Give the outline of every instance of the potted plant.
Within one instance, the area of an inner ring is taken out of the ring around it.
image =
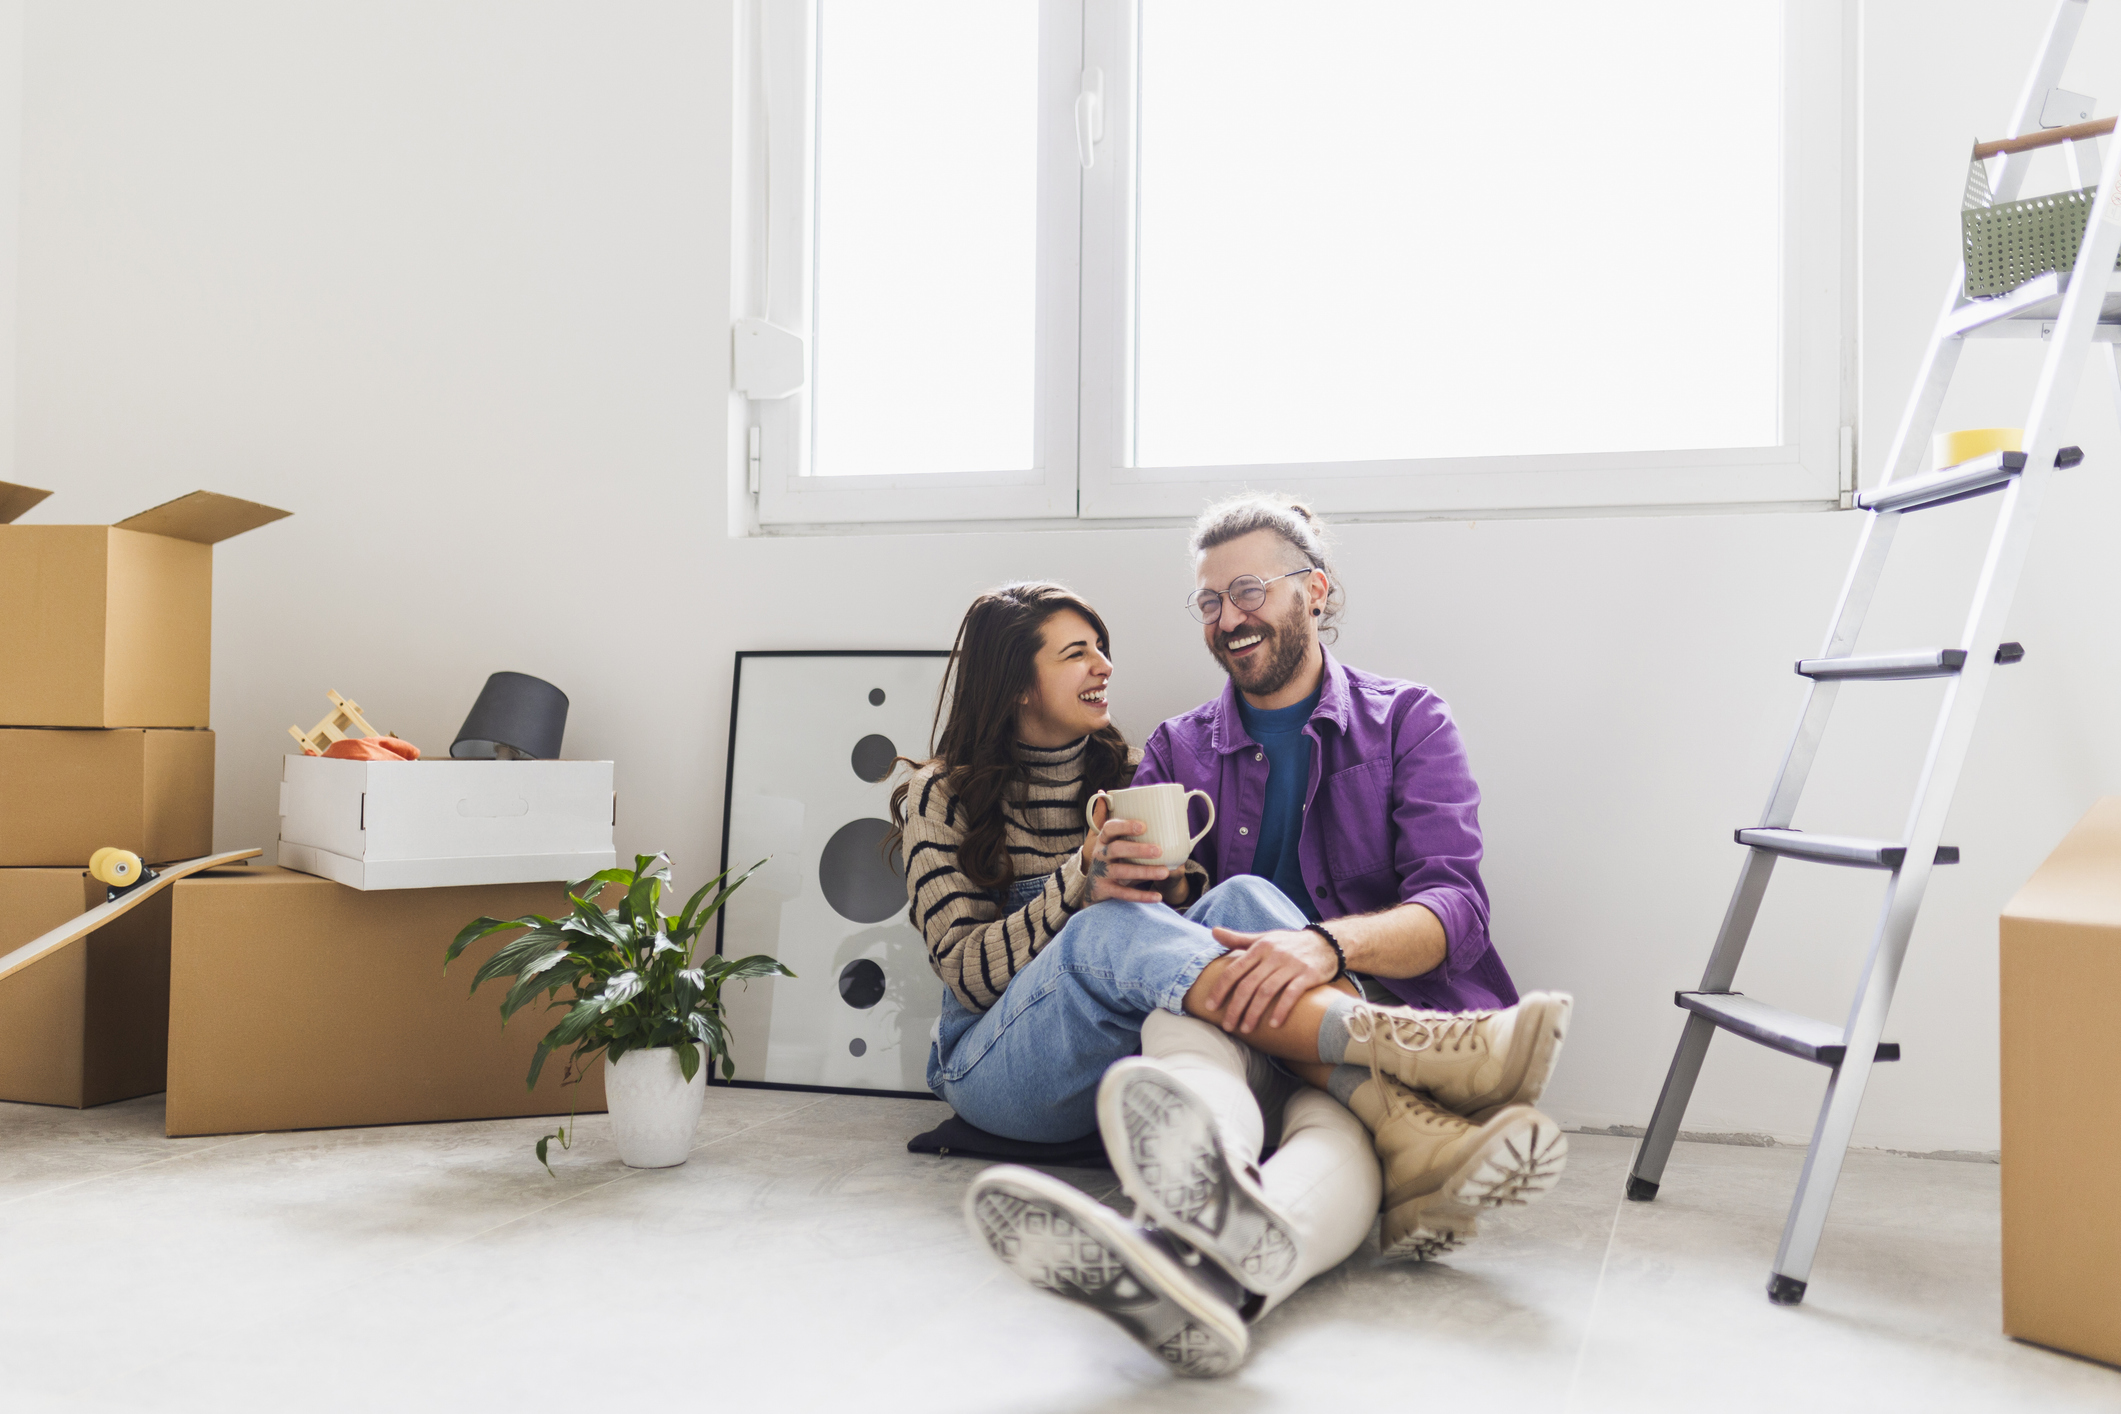
[[[534,1088],[549,1053],[572,1044],[563,1084],[577,1084],[598,1052],[606,1055],[605,1088],[613,1132],[623,1163],[633,1167],[669,1167],[686,1161],[704,1099],[706,1070],[719,1055],[724,1079],[735,1073],[720,994],[725,983],[772,975],[796,975],[770,956],[695,958],[700,933],[759,864],[730,880],[728,870],[700,887],[675,918],[660,911],[661,896],[671,885],[671,861],[661,854],[637,857],[634,869],[610,868],[568,887],[573,913],[561,921],[534,914],[510,920],[480,917],[462,929],[447,949],[444,969],[474,942],[497,932],[528,929],[502,945],[473,976],[472,992],[491,977],[515,978],[501,1004],[502,1024],[540,995],[565,1013],[539,1043],[528,1071],[527,1085]],[[551,1171],[546,1148],[553,1137],[571,1145],[565,1126],[536,1143],[537,1158]],[[600,906],[616,892],[617,907]]]

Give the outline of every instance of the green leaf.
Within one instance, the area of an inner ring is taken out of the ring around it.
[[[642,979],[636,971],[625,971],[609,979],[602,994],[596,999],[603,1011],[607,1012],[630,1001],[642,992]]]
[[[579,1042],[604,1019],[604,1008],[599,997],[594,996],[576,1003],[546,1037],[546,1043],[554,1047]]]
[[[485,981],[498,976],[513,975],[524,965],[546,953],[556,946],[565,952],[568,941],[556,930],[537,928],[500,947],[475,973],[470,990],[475,991]]]
[[[688,943],[700,928],[720,910],[728,898],[754,873],[773,857],[769,855],[756,862],[735,879],[717,892],[712,902],[703,911],[699,905],[708,892],[728,876],[728,870],[702,886],[687,904],[675,932]]]
[[[538,1161],[545,1166],[550,1176],[556,1177],[548,1159],[548,1144],[553,1139],[558,1139],[563,1150],[571,1149],[571,1138],[567,1125],[561,1125],[556,1132],[542,1137],[536,1143],[536,1154]],[[570,1124],[574,1122],[575,1116],[571,1113]]]
[[[797,975],[771,956],[754,955],[736,960],[720,957],[704,960],[702,969],[708,977],[718,982],[741,981],[772,975],[780,975],[793,978]]]
[[[699,1069],[700,1060],[697,1047],[688,1042],[675,1047],[684,1080],[689,1084]]]
[[[671,886],[671,863],[666,854],[639,857],[636,881],[628,891],[627,904],[634,919],[639,920],[655,914],[658,900],[662,890]]]
[[[553,1034],[548,1034],[538,1045],[533,1056],[526,1081],[526,1090],[535,1090],[545,1059],[560,1043],[556,1042]]]
[[[501,1012],[504,1024],[518,1011],[541,994],[550,995],[571,982],[577,981],[587,970],[586,965],[565,950],[558,950],[530,967],[525,968],[502,1001]]]
[[[444,970],[472,943],[493,933],[521,927],[553,927],[553,921],[535,914],[518,919],[503,920],[482,916],[469,924],[457,934],[446,950]]]
[[[623,945],[629,938],[618,928],[614,915],[576,898],[573,918],[569,924],[578,923],[589,930],[591,935],[606,941]]]
[[[722,1057],[722,1073],[725,1080],[733,1079],[735,1071],[735,1065],[732,1057],[725,1053]]]
[[[568,894],[573,895],[580,895],[592,885],[597,885],[600,893],[602,885],[615,884],[630,886],[634,880],[634,872],[623,868],[611,868],[596,873],[586,878],[568,885]]]

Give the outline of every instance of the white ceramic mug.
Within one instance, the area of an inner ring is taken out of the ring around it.
[[[1163,852],[1156,858],[1135,857],[1120,862],[1177,867],[1185,861],[1198,841],[1214,826],[1215,810],[1213,799],[1201,790],[1188,791],[1178,783],[1160,783],[1096,793],[1090,800],[1087,811],[1092,828],[1101,829],[1105,821],[1096,818],[1096,806],[1101,799],[1107,805],[1107,819],[1115,818],[1145,822],[1148,827],[1144,834],[1132,837],[1134,842],[1155,845]],[[1197,795],[1208,805],[1208,822],[1198,834],[1188,834],[1188,804]]]

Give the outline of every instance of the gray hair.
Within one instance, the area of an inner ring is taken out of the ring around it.
[[[1328,559],[1329,544],[1325,525],[1305,504],[1283,493],[1244,492],[1208,506],[1197,518],[1189,542],[1193,557],[1233,540],[1261,530],[1273,532],[1312,568],[1326,574],[1330,588],[1318,622],[1321,641],[1332,642],[1337,636],[1337,623],[1345,603],[1341,584]]]

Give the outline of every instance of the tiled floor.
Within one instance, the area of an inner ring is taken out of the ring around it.
[[[84,1112],[0,1104],[0,1406],[13,1414],[114,1410],[688,1409],[706,1411],[1007,1411],[1534,1410],[2121,1410],[2121,1372],[2008,1341],[1999,1334],[1996,1167],[1860,1153],[1850,1161],[1807,1303],[1773,1308],[1761,1291],[1800,1152],[1682,1143],[1654,1205],[1619,1200],[1629,1140],[1579,1134],[1560,1190],[1441,1265],[1377,1267],[1361,1253],[1268,1318],[1246,1370],[1226,1382],[1181,1384],[1099,1318],[1019,1285],[966,1236],[958,1208],[973,1163],[907,1155],[902,1140],[942,1114],[925,1102],[714,1090],[691,1162],[673,1171],[627,1171],[597,1115],[548,1178],[529,1153],[545,1122],[509,1121],[168,1141],[158,1097]],[[1109,1174],[1064,1173],[1100,1193]]]

